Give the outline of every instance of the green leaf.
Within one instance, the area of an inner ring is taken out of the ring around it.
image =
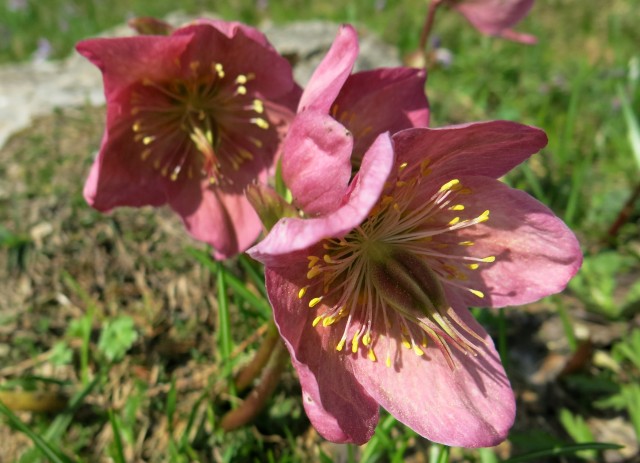
[[[114,319],[107,320],[103,327],[98,344],[98,348],[105,356],[110,361],[120,361],[138,338],[138,334],[135,328],[133,318],[126,316],[122,316]]]

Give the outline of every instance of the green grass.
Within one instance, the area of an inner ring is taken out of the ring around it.
[[[270,316],[259,265],[244,257],[222,264],[210,262],[207,250],[177,239],[156,223],[152,213],[119,212],[107,218],[88,210],[76,189],[60,181],[59,163],[46,161],[53,152],[62,159],[71,147],[41,132],[25,135],[25,143],[10,151],[25,164],[25,187],[9,198],[0,195],[0,255],[5,278],[30,275],[44,255],[53,261],[59,257],[31,240],[29,217],[11,206],[51,195],[62,197],[71,211],[63,232],[71,237],[48,294],[34,296],[24,312],[35,325],[14,335],[10,353],[0,364],[0,371],[39,354],[51,352],[42,362],[47,368],[27,367],[22,374],[0,379],[0,389],[41,390],[56,382],[70,398],[64,411],[55,415],[19,416],[1,406],[1,423],[31,438],[32,446],[16,461],[93,461],[96,444],[116,462],[143,456],[150,461],[324,461],[399,462],[413,456],[418,461],[541,461],[545,458],[593,458],[610,448],[589,429],[589,418],[604,419],[617,412],[640,433],[640,393],[635,385],[640,379],[638,330],[623,329],[594,347],[601,355],[582,370],[552,384],[570,398],[534,421],[541,429],[516,428],[510,440],[514,452],[505,456],[505,448],[474,451],[433,446],[384,412],[372,441],[362,447],[329,445],[308,429],[295,376],[289,370],[253,426],[227,434],[220,429],[220,417],[241,402],[242,393],[228,387],[228,381],[259,347],[260,333]],[[640,204],[630,204],[623,222],[612,235],[611,228],[639,183],[640,53],[639,11],[627,0],[538,0],[532,13],[518,28],[539,36],[539,44],[532,47],[481,36],[455,14],[439,11],[434,32],[454,57],[451,67],[431,69],[428,86],[433,126],[500,118],[541,126],[549,136],[548,146],[505,178],[510,185],[526,190],[550,207],[577,232],[586,255],[585,270],[565,294],[544,303],[547,316],[558,319],[567,353],[581,350],[575,320],[595,319],[604,326],[629,326],[640,311],[640,238]],[[54,59],[69,55],[75,42],[140,15],[161,17],[177,8],[175,1],[31,0],[23,10],[9,11],[7,2],[0,3],[0,64],[29,60],[42,37],[51,42]],[[341,2],[292,0],[270,1],[264,10],[256,10],[254,1],[215,2],[184,0],[178,7],[186,12],[211,11],[225,18],[257,24],[266,19],[278,22],[318,18],[357,24],[378,34],[407,54],[416,47],[426,7],[424,0],[387,1],[381,10],[374,1]],[[493,334],[505,359],[509,356],[511,313],[481,312],[480,318]],[[91,124],[94,136],[87,153],[97,148],[101,123],[80,113],[64,119],[84,131]],[[26,323],[21,314],[0,314],[1,323]],[[94,256],[117,255],[101,267],[93,266]],[[191,295],[184,285],[185,277],[201,291]],[[97,273],[104,285],[98,290],[88,276]],[[122,270],[113,275],[107,267],[117,264]],[[11,173],[0,163],[0,176]],[[69,300],[64,305],[54,302],[63,296]],[[51,310],[64,314],[61,321]],[[161,447],[164,455],[151,453]]]

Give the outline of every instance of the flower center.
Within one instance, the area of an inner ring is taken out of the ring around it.
[[[148,158],[155,169],[174,181],[184,174],[189,178],[205,176],[213,183],[221,182],[225,169],[238,170],[242,162],[254,159],[253,151],[262,147],[260,132],[269,129],[270,125],[264,117],[264,106],[263,101],[251,96],[248,87],[254,76],[250,74],[240,74],[234,77],[226,75],[222,63],[213,63],[203,67],[199,61],[190,62],[187,78],[161,82],[146,79],[136,84],[131,94],[131,114],[134,119],[132,127],[134,141],[141,145],[140,157],[145,162]],[[235,136],[234,132],[239,132],[242,136]]]
[[[322,244],[324,254],[309,256],[307,277],[311,283],[301,289],[298,295],[301,300],[310,288],[319,294],[308,301],[309,308],[319,307],[312,325],[328,327],[344,320],[343,333],[335,348],[341,352],[350,343],[353,354],[363,347],[369,360],[376,361],[378,349],[385,352],[385,363],[389,368],[392,364],[392,341],[411,350],[415,355],[422,356],[430,341],[442,351],[451,368],[455,367],[451,347],[467,355],[477,355],[485,341],[457,315],[447,300],[445,290],[447,286],[470,292],[480,300],[485,295],[480,291],[468,286],[469,274],[481,266],[496,261],[494,256],[480,258],[471,256],[464,252],[473,242],[456,240],[456,231],[489,220],[489,210],[476,217],[462,218],[463,198],[473,192],[456,179],[445,182],[426,202],[418,195],[420,183],[430,172],[426,162],[405,176],[406,163],[399,166],[397,180],[392,184],[388,183],[380,200],[363,223],[343,238],[326,239]]]

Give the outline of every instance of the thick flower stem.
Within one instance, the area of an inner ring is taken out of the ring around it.
[[[632,215],[635,204],[640,198],[640,183],[638,183],[635,188],[631,195],[619,213],[614,222],[611,226],[608,231],[607,237],[609,241],[614,241],[616,238],[621,227],[628,221],[630,216]]]
[[[270,322],[267,328],[267,332],[261,344],[250,363],[245,366],[238,374],[235,380],[236,390],[239,391],[246,389],[261,372],[271,357],[275,347],[279,340],[279,334],[274,323]]]
[[[419,49],[426,55],[427,42],[432,28],[435,17],[436,12],[438,8],[443,2],[443,0],[432,0],[429,5],[429,7],[421,35],[419,43]]]
[[[235,409],[230,411],[222,417],[219,427],[225,431],[232,431],[246,424],[256,417],[262,409],[278,384],[280,376],[286,364],[288,357],[288,353],[282,341],[278,339],[272,351],[269,361],[263,371],[260,381],[243,402]]]

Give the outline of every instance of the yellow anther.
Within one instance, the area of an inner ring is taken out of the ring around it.
[[[460,183],[458,179],[454,179],[450,181],[441,186],[439,192],[444,192],[449,190],[453,188]]]
[[[298,293],[298,298],[301,299],[303,298],[306,293],[309,286],[305,286],[301,288]]]
[[[496,259],[495,256],[489,256],[482,258],[481,261],[484,262],[488,263],[495,262]]]
[[[468,289],[471,293],[480,298],[484,298],[484,293],[478,290],[470,289]]]
[[[457,243],[462,246],[473,246],[474,244],[474,242],[472,241],[464,241]]]
[[[322,271],[321,267],[317,266],[313,266],[308,272],[307,275],[307,279],[312,279],[321,273]]]
[[[257,113],[262,114],[264,110],[264,106],[262,101],[258,99],[254,99],[253,102],[253,108]]]
[[[369,360],[375,362],[377,359],[373,350],[374,349],[369,349],[367,356]]]
[[[144,161],[150,156],[151,152],[151,150],[150,149],[146,149],[142,151],[141,155],[141,159]]]
[[[401,171],[405,169],[408,165],[408,163],[407,162],[403,162],[399,167],[399,171]]]
[[[314,327],[316,327],[320,321],[325,316],[323,315],[319,315],[313,320],[312,325]]]
[[[248,80],[246,76],[241,74],[236,77],[235,82],[238,84],[246,84]]]
[[[265,120],[261,118],[253,118],[249,121],[251,122],[258,126],[260,128],[265,130],[269,128],[269,123]]]
[[[336,317],[330,316],[324,319],[322,323],[323,327],[327,327],[331,325],[337,321]]]
[[[390,368],[391,366],[391,358],[389,354],[388,353],[385,361],[385,363],[386,367]]]
[[[358,349],[359,338],[360,336],[360,332],[358,329],[354,335],[352,339],[352,351],[353,353],[357,353]]]
[[[263,147],[263,143],[262,141],[258,139],[253,137],[249,137],[250,141],[258,148],[262,148]]]
[[[215,71],[219,78],[224,78],[225,74],[225,73],[223,69],[223,65],[220,63],[216,63],[213,67],[214,71]]]
[[[423,351],[418,345],[414,344],[413,347],[413,351],[416,355],[420,356],[424,355],[424,353]]]
[[[310,261],[308,265],[308,268],[312,268],[319,260],[320,259],[316,256],[307,256],[307,259]]]
[[[487,221],[489,219],[489,215],[490,211],[488,210],[486,210],[475,220],[479,223]]]
[[[322,256],[325,263],[331,264],[335,263],[332,259],[330,255],[326,254]]]
[[[132,130],[135,132],[137,132],[141,130],[141,122],[136,120],[132,126]]]
[[[371,342],[371,336],[369,332],[366,332],[362,338],[362,341],[365,346],[369,346]]]
[[[239,85],[236,90],[236,93],[242,95],[246,95],[247,91],[247,89],[245,86]]]
[[[178,177],[179,171],[179,169],[177,169],[173,171],[170,177],[170,178],[172,181],[176,181]]]
[[[468,264],[465,266],[471,270],[476,270],[479,266],[479,264],[475,263],[471,263],[473,264]]]
[[[403,338],[401,342],[404,348],[411,349],[411,344],[408,340]]]
[[[465,209],[464,205],[459,204],[448,208],[449,210],[456,211],[461,211]]]
[[[421,175],[425,176],[431,173],[431,169],[428,167],[430,163],[430,159],[425,159],[421,162],[420,167]]]
[[[312,299],[311,299],[308,304],[310,308],[314,307],[315,306],[320,302],[321,302],[322,298],[323,297],[316,297]]]
[[[396,183],[396,187],[402,187],[406,185],[407,183],[404,181],[397,181]]]
[[[343,347],[344,349],[345,342],[346,340],[345,339],[341,339],[339,343],[337,344],[336,349],[338,351],[342,351]]]
[[[238,152],[243,159],[248,160],[252,160],[253,158],[253,154],[247,150],[240,148],[239,147]]]
[[[447,223],[449,224],[447,225],[451,226],[455,225],[460,222],[460,217],[456,217]]]
[[[142,141],[144,145],[148,145],[154,141],[155,139],[155,137],[153,136],[146,136],[142,138]]]

